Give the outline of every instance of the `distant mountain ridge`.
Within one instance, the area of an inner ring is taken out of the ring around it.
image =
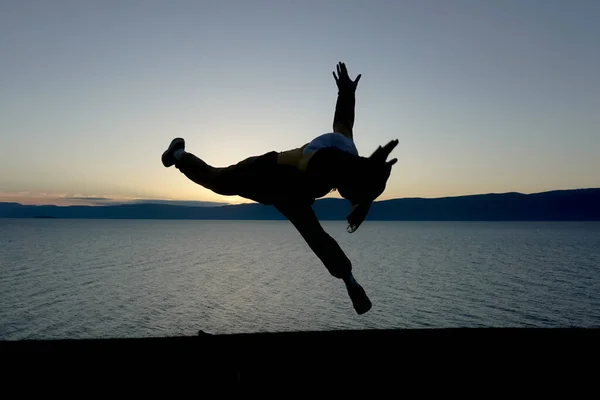
[[[433,198],[401,198],[374,202],[366,220],[395,221],[537,221],[543,220],[554,221],[600,221],[600,188],[589,189],[558,190],[529,194],[513,193],[467,195],[461,196]],[[150,203],[92,206],[57,206],[51,205],[35,206],[16,203],[0,203],[0,218],[66,218],[89,219],[166,219],[283,220],[283,216],[273,207],[254,203],[234,205],[210,206],[200,206],[157,204]],[[349,204],[346,200],[333,198],[318,199],[312,207],[321,220],[343,220],[349,211]]]

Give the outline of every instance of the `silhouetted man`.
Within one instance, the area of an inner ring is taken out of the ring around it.
[[[337,74],[333,73],[338,91],[333,123],[333,132],[322,134],[300,147],[282,152],[271,151],[261,155],[249,157],[233,165],[226,167],[211,166],[193,154],[185,151],[185,141],[181,138],[174,138],[162,156],[162,163],[166,168],[173,165],[192,181],[220,195],[229,196],[237,195],[267,205],[273,205],[292,223],[332,276],[343,280],[357,314],[367,313],[373,305],[363,289],[352,274],[352,264],[338,244],[322,227],[312,208],[315,200],[335,190],[351,203],[351,210],[347,217],[349,233],[356,231],[366,217],[373,201],[383,193],[392,168],[398,159],[386,160],[399,141],[393,140],[383,147],[379,147],[369,158],[360,156],[353,140],[353,130],[355,115],[355,93],[361,74],[351,81],[344,63],[337,63]]]

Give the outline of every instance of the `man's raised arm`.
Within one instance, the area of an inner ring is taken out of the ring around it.
[[[334,115],[333,128],[334,132],[342,133],[343,134],[353,140],[353,130],[355,115],[355,94],[356,88],[361,77],[360,73],[354,81],[350,79],[346,67],[344,63],[339,62],[337,66],[337,77],[334,71],[333,74],[338,90],[338,95]]]

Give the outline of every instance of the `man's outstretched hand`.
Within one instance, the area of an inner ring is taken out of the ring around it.
[[[377,161],[381,163],[385,163],[391,167],[399,160],[395,158],[389,161],[386,160],[392,151],[399,143],[398,139],[394,139],[389,142],[384,146],[379,146],[369,158]]]
[[[356,88],[361,77],[361,74],[358,75],[354,81],[350,79],[346,66],[342,61],[337,64],[337,77],[335,71],[333,74],[335,80],[339,91],[348,91],[355,92]]]

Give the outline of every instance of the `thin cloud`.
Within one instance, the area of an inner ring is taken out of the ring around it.
[[[115,199],[106,197],[95,197],[75,196],[65,196],[64,199],[71,200],[79,200],[98,201],[115,201]]]
[[[218,202],[206,201],[196,201],[174,200],[168,200],[146,199],[140,199],[136,200],[130,201],[126,204],[154,204],[173,205],[194,207],[217,206],[228,205],[231,203]]]
[[[24,192],[12,193],[0,192],[0,202],[4,202],[19,203],[25,205],[45,205],[68,206],[101,206],[116,205],[139,204],[166,204],[182,206],[191,206],[200,207],[229,205],[233,203],[207,201],[185,200],[155,199],[134,198],[126,197],[113,197],[97,195],[92,195],[88,196],[80,194],[48,193],[38,193]]]

